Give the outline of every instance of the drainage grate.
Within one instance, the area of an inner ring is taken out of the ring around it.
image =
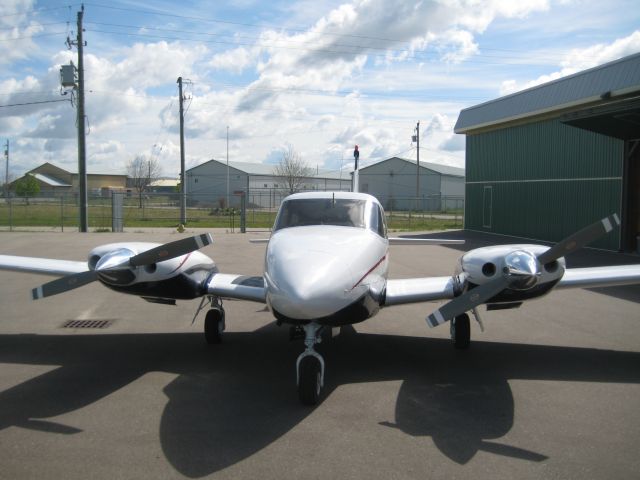
[[[109,327],[113,322],[112,320],[69,320],[62,325],[62,328],[71,328],[94,329],[104,329]]]

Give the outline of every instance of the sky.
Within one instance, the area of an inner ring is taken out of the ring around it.
[[[235,161],[277,164],[291,146],[311,169],[352,169],[354,145],[359,145],[361,166],[395,156],[415,159],[417,150],[412,138],[420,121],[420,161],[464,167],[465,138],[452,132],[460,110],[640,51],[640,10],[636,0],[589,1],[585,0],[358,0],[349,2],[328,0],[274,0],[180,1],[100,0],[84,3],[84,51],[88,173],[126,173],[127,164],[138,156],[159,161],[163,176],[178,178],[180,165],[178,76],[184,79],[185,156],[187,169],[212,159]],[[75,93],[60,86],[59,66],[77,61],[77,48],[65,43],[76,38],[79,3],[27,0],[2,0],[0,7],[0,143],[9,142],[10,180],[47,161],[75,173],[78,169]]]

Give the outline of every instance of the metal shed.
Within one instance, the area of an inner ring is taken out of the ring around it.
[[[289,194],[283,179],[274,175],[274,165],[258,163],[242,162],[229,162],[228,171],[226,162],[212,159],[186,171],[188,203],[192,205],[230,206],[239,207],[241,198],[233,192],[242,192],[247,195],[247,200],[251,206],[263,208],[277,208],[282,198]],[[322,191],[331,190],[351,190],[351,177],[348,173],[318,169],[311,169],[311,175],[304,178],[303,190]],[[229,198],[227,203],[227,191],[229,191]],[[227,190],[227,180],[230,186]]]
[[[462,208],[464,197],[464,169],[451,166],[427,162],[420,162],[419,179],[416,161],[398,157],[393,157],[359,169],[359,176],[360,191],[374,195],[387,210],[409,210],[416,209],[424,211],[435,211]],[[415,195],[418,188],[419,194]]]
[[[597,242],[593,246],[613,250],[635,251],[640,228],[640,73],[640,53],[627,57],[461,111],[454,132],[466,134],[466,193],[465,228],[548,241],[556,241],[592,222],[614,212],[622,216],[622,228]]]

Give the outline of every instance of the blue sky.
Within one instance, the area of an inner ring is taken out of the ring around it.
[[[229,157],[232,161],[276,163],[290,144],[311,167],[337,169],[351,166],[353,145],[359,144],[363,165],[395,155],[415,158],[416,150],[411,138],[417,121],[421,126],[421,160],[464,166],[464,138],[453,134],[453,126],[461,109],[640,51],[640,9],[635,1],[538,0],[340,1],[313,0],[264,2],[244,0],[222,2],[176,1],[139,1],[85,2],[85,47],[88,172],[125,173],[127,163],[138,155],[158,159],[166,177],[179,174],[179,157],[177,77],[186,78],[187,112],[185,118],[187,167],[215,158],[225,160],[229,127]],[[55,1],[3,0],[0,11],[0,140],[11,144],[11,176],[17,176],[46,161],[77,172],[75,111],[69,102],[35,103],[70,98],[61,95],[58,73],[61,64],[76,60],[76,50],[65,46],[67,36],[75,37],[78,5]]]

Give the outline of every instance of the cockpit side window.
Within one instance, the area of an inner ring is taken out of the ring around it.
[[[379,205],[372,202],[370,212],[370,229],[382,237],[386,239],[386,225],[382,211]]]
[[[349,199],[321,198],[285,200],[282,205],[274,226],[274,231],[284,228],[317,225],[329,225],[365,228],[364,213],[366,202],[362,200]]]

